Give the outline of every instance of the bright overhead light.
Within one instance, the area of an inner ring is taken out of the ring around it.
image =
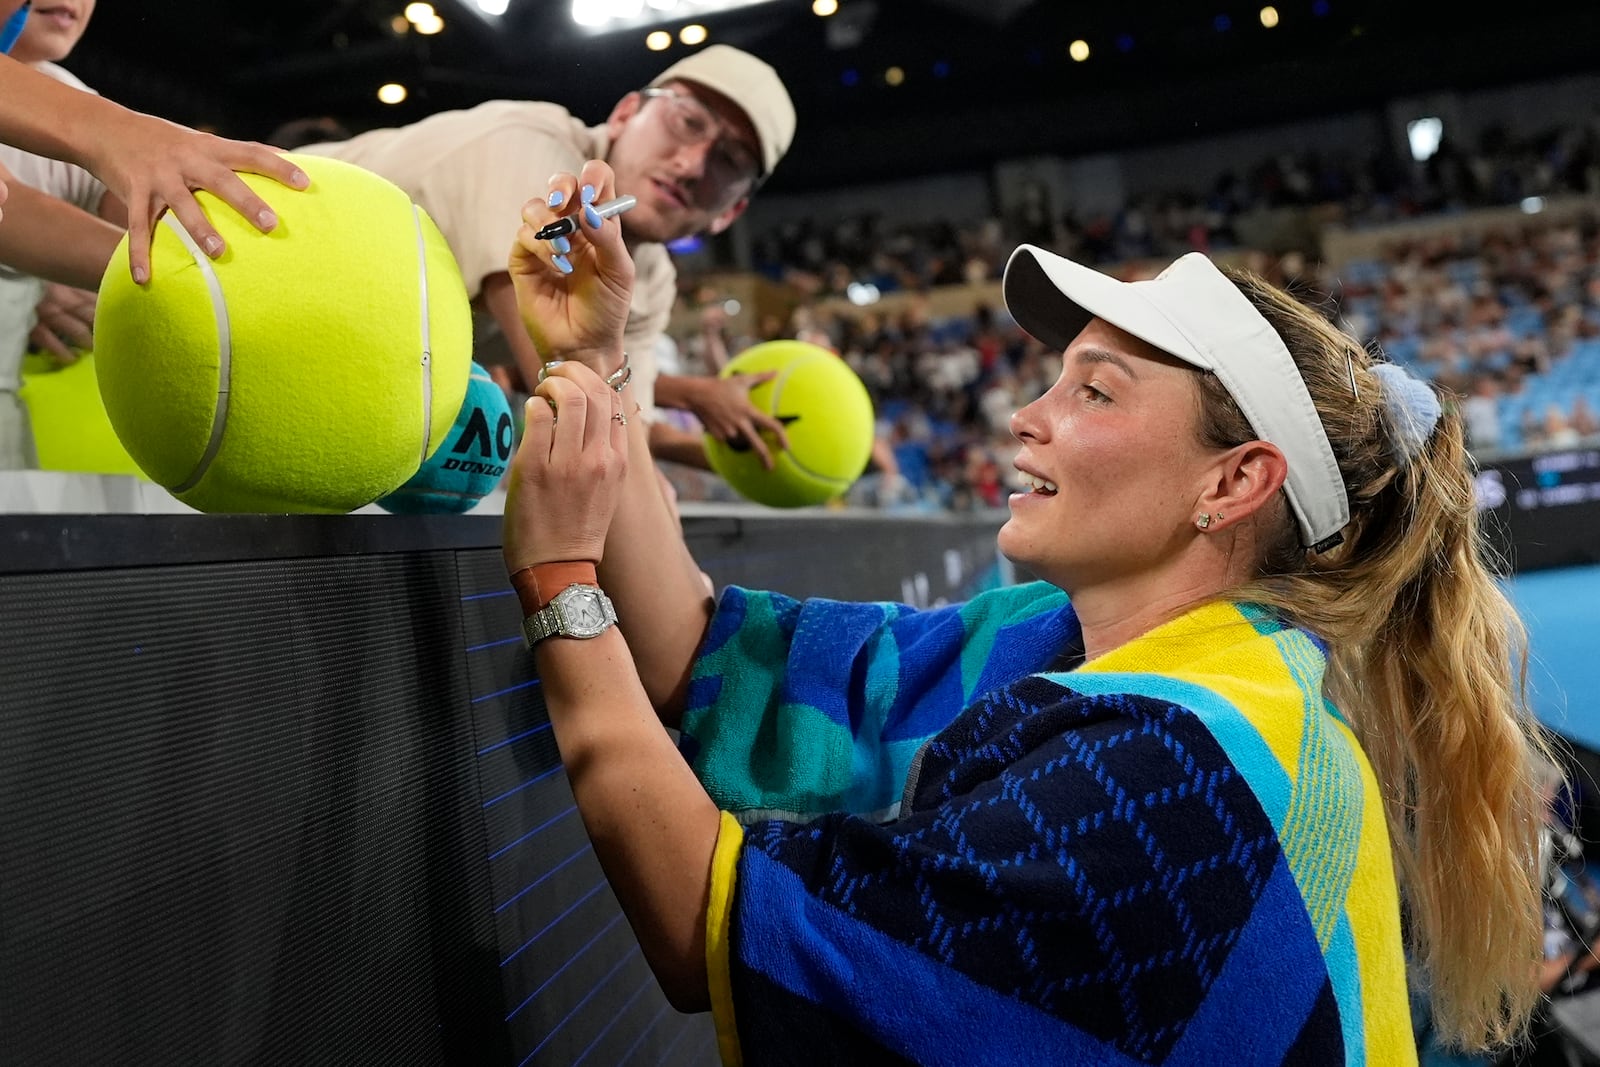
[[[666,31],[656,30],[646,36],[646,47],[653,51],[663,51],[670,47],[672,42],[672,35]]]
[[[667,23],[690,19],[703,20],[720,14],[746,8],[775,4],[778,0],[570,0],[569,8],[574,22],[592,34],[636,30],[642,33],[657,29],[672,29]],[[837,10],[840,0],[813,0],[819,10],[823,4]],[[507,0],[494,0],[503,4]]]
[[[424,21],[430,20],[436,17],[436,12],[431,3],[417,1],[407,4],[404,10],[404,17],[413,24]]]
[[[1279,24],[1280,18],[1279,14],[1276,8],[1272,6],[1265,6],[1260,10],[1259,17],[1262,26],[1266,28],[1274,28]]]
[[[443,31],[445,24],[443,18],[436,15],[432,19],[417,21],[414,27],[418,33],[424,35],[433,35]]]
[[[379,88],[377,94],[379,100],[383,103],[393,105],[401,103],[406,99],[408,94],[406,89],[403,85],[396,83],[387,83]]]
[[[812,9],[815,15],[822,17],[830,16],[836,13],[839,8],[838,0],[813,0]]]
[[[494,16],[503,16],[508,9],[509,0],[475,0],[477,7],[486,14]]]
[[[900,66],[892,66],[885,71],[884,79],[887,84],[891,86],[898,86],[904,82],[905,78],[905,72]]]
[[[699,24],[690,24],[683,27],[680,31],[679,38],[683,44],[690,46],[700,45],[707,39],[708,33],[705,27]]]
[[[1069,55],[1074,61],[1082,62],[1088,59],[1090,54],[1090,47],[1085,40],[1079,39],[1073,41],[1069,47]]]
[[[603,0],[573,0],[571,8],[571,16],[574,22],[581,26],[599,27],[610,20]]]
[[[390,23],[393,32],[397,35],[403,35],[409,32],[411,28],[411,23],[402,15],[394,15]]]

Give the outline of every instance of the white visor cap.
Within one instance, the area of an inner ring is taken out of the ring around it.
[[[1204,255],[1197,252],[1184,255],[1152,280],[1124,282],[1034,246],[1022,245],[1009,257],[1002,291],[1007,308],[1022,329],[1056,351],[1064,351],[1090,321],[1097,317],[1187,363],[1216,374],[1260,439],[1278,447],[1289,466],[1284,490],[1306,546],[1318,551],[1333,547],[1350,517],[1348,494],[1325,431],[1306,386],[1279,335],[1242,292]]]

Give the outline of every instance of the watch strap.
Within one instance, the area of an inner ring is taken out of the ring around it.
[[[521,569],[510,576],[511,584],[517,593],[525,615],[530,615],[545,608],[555,596],[571,584],[599,586],[595,563],[585,561],[560,561],[539,564]]]

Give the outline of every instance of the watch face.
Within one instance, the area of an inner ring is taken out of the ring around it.
[[[602,626],[604,619],[597,600],[587,596],[577,600],[571,605],[572,611],[572,622],[575,628],[583,630],[592,630]]]
[[[559,632],[578,637],[593,637],[604,631],[615,618],[607,612],[601,591],[591,586],[572,586],[558,595],[562,625]]]

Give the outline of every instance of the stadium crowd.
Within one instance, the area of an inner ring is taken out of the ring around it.
[[[1272,280],[1320,294],[1329,313],[1350,332],[1437,383],[1462,405],[1474,452],[1481,458],[1600,443],[1600,210],[1600,204],[1559,218],[1529,214],[1516,224],[1450,227],[1442,234],[1386,240],[1377,256],[1335,264],[1298,251],[1275,255],[1237,251],[1238,260]],[[978,304],[970,316],[939,319],[930,314],[924,285],[889,310],[868,306],[846,312],[822,290],[812,291],[783,323],[769,317],[754,336],[731,336],[712,291],[696,334],[679,338],[681,357],[694,363],[709,349],[733,353],[756,341],[788,336],[813,341],[837,352],[862,376],[878,405],[880,435],[892,446],[897,470],[877,465],[850,496],[849,503],[906,509],[957,510],[1002,506],[1010,489],[1008,415],[1047,388],[1059,370],[1059,360],[992,307]],[[708,478],[676,478],[681,493],[692,499],[733,499]],[[1123,272],[1132,277],[1150,259],[1130,257]]]

